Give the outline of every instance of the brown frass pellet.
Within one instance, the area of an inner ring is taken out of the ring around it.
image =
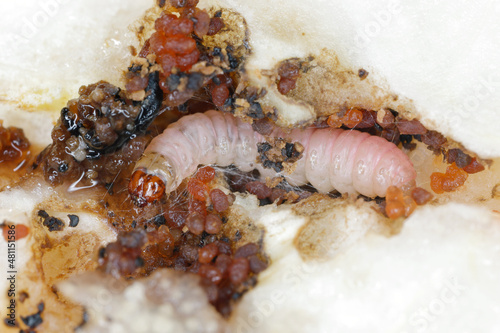
[[[69,220],[70,220],[69,225],[69,227],[76,227],[79,223],[79,217],[76,215],[72,214],[68,214]]]
[[[460,149],[456,148],[449,150],[446,155],[448,164],[453,164],[451,163],[455,162],[458,168],[463,168],[471,163],[472,159],[470,156],[465,153]]]
[[[55,231],[60,231],[64,229],[64,225],[65,226],[63,221],[57,218],[53,217],[48,217],[44,219],[43,225],[47,227],[48,228],[50,232]]]
[[[368,76],[369,72],[362,68],[358,70],[358,75],[361,80],[363,80]]]
[[[43,312],[44,308],[44,303],[43,301],[39,303],[38,308],[38,312],[32,315],[31,315],[24,317],[21,316],[21,319],[25,325],[32,329],[38,326],[43,323],[43,318],[42,320],[41,313]]]
[[[46,211],[42,210],[39,210],[37,214],[40,217],[44,218],[44,219],[49,217],[49,216]]]
[[[19,295],[19,300],[22,304],[28,297],[29,299],[29,294],[25,291],[21,291]]]

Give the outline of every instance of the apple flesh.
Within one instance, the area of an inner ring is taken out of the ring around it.
[[[237,305],[228,323],[232,330],[244,332],[308,331],[315,332],[340,331],[405,332],[467,330],[498,331],[495,301],[500,294],[497,282],[500,274],[498,214],[492,213],[491,187],[500,181],[495,161],[489,173],[475,186],[486,189],[479,196],[489,202],[473,206],[453,203],[422,208],[407,220],[399,234],[388,237],[382,233],[366,206],[348,203],[341,209],[324,209],[325,218],[315,218],[315,226],[331,227],[323,254],[315,258],[305,256],[295,239],[312,222],[291,207],[258,208],[252,198],[238,197],[237,204],[247,209],[254,222],[266,230],[264,245],[272,263],[259,277],[259,282]],[[343,70],[357,71],[361,67],[369,72],[368,81],[354,90],[338,86],[353,100],[362,94],[368,102],[374,97],[366,92],[374,86],[381,95],[396,95],[403,103],[401,108],[409,110],[429,128],[438,130],[484,158],[499,158],[500,140],[494,107],[499,104],[499,38],[498,5],[450,1],[423,1],[418,3],[353,1],[254,1],[201,1],[204,6],[217,4],[241,13],[248,24],[252,52],[246,63],[253,83],[273,88],[269,78],[259,78],[259,71],[272,69],[284,59],[333,54]],[[51,11],[34,0],[8,3],[9,16],[1,22],[0,45],[5,52],[0,55],[0,81],[2,118],[15,124],[16,113],[31,110],[47,110],[55,116],[66,100],[75,96],[80,85],[104,79],[117,83],[130,58],[127,46],[138,42],[125,27],[152,4],[128,0],[104,4],[93,1],[52,1]],[[36,223],[26,219],[46,196],[26,200],[30,187],[3,190],[0,203],[1,218],[20,223]],[[291,125],[310,121],[317,110],[275,94],[268,101],[282,106],[282,123]],[[28,132],[33,128],[41,134],[32,140],[45,144],[51,128],[26,115],[26,121],[17,121]],[[473,202],[463,190],[447,200]],[[95,218],[95,231],[107,223],[105,219]],[[32,24],[36,25],[34,35],[23,41]],[[428,161],[433,156],[414,156],[414,161]],[[46,315],[43,320],[57,322],[57,314]],[[69,290],[68,295],[79,300],[78,291]],[[117,302],[116,311],[128,306],[126,302]],[[114,238],[109,229],[102,243]],[[153,310],[143,317],[157,319]],[[23,245],[22,250],[30,257],[30,247]],[[121,323],[138,319],[121,317]],[[432,167],[422,162],[418,170]]]

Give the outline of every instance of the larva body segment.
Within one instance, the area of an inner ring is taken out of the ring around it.
[[[304,130],[296,129],[287,133],[276,127],[270,136],[285,138],[295,142],[300,142],[304,147],[303,157],[297,161],[295,169],[291,175],[283,174],[292,185],[301,185],[309,182],[320,192],[325,193],[335,189],[342,193],[359,193],[371,197],[379,196],[384,197],[388,187],[392,185],[400,186],[416,179],[416,173],[407,156],[393,144],[379,137],[353,130],[308,128]],[[155,175],[165,182],[165,191],[169,193],[179,186],[183,179],[193,174],[200,164],[216,164],[223,167],[233,164],[243,171],[258,169],[263,177],[277,175],[273,169],[264,169],[262,165],[256,162],[258,153],[257,143],[266,141],[264,137],[253,130],[251,125],[229,114],[215,111],[209,111],[203,114],[197,114],[186,116],[170,126],[150,143],[143,156],[136,164],[136,170],[148,175]],[[148,191],[142,188],[138,189],[137,181],[131,182],[128,188],[132,195],[138,196]]]
[[[307,172],[307,166],[309,158],[308,158],[310,150],[309,142],[315,130],[311,128],[308,128],[303,130],[294,130],[288,135],[283,135],[283,133],[276,133],[276,136],[287,137],[293,137],[293,141],[300,142],[304,148],[303,157],[296,162],[296,167],[293,173],[287,177],[288,182],[292,185],[299,186],[308,183]],[[309,175],[310,178],[313,175]],[[275,135],[274,131],[272,134]]]
[[[341,135],[342,131],[334,129],[325,129],[323,130],[313,130],[312,134],[310,137],[306,151],[306,162],[304,175],[305,175],[308,182],[312,185],[320,192],[330,192],[332,184],[329,174],[329,170],[331,167],[331,153],[334,149],[339,136]]]
[[[355,160],[357,152],[362,141],[369,136],[367,133],[361,133],[350,131],[343,131],[338,137],[334,148],[331,153],[330,182],[336,185],[337,190],[342,193],[352,193],[356,192],[353,182],[352,175],[357,161]]]

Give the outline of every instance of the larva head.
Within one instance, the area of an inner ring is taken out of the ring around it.
[[[399,161],[401,163],[398,167],[392,179],[392,185],[402,188],[414,186],[415,184],[415,180],[417,175],[412,163],[407,159]]]
[[[141,169],[136,169],[132,175],[128,187],[129,192],[136,204],[141,207],[160,199],[164,195],[165,191],[165,183],[160,177],[146,173]]]

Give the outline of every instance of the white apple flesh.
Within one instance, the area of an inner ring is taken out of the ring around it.
[[[315,258],[305,255],[295,239],[311,220],[287,206],[259,208],[251,197],[238,197],[236,204],[247,209],[254,222],[265,229],[264,247],[273,264],[259,276],[259,282],[236,306],[227,326],[231,332],[439,332],[498,332],[500,260],[500,223],[497,198],[491,198],[491,188],[500,181],[497,162],[485,176],[474,175],[478,180],[457,193],[446,197],[446,201],[469,202],[470,205],[451,203],[420,208],[406,221],[400,233],[390,237],[380,234],[375,214],[364,206],[349,205],[328,211],[316,224],[322,226],[330,239],[319,244],[325,250]],[[263,1],[221,0],[220,5],[242,13],[248,25],[252,53],[247,63],[248,72],[272,69],[283,59],[320,54],[325,48],[334,53],[344,68],[368,70],[371,81],[386,95],[396,94],[424,125],[454,139],[483,158],[500,158],[500,134],[495,107],[500,104],[500,5],[493,0],[480,4],[463,1],[373,2],[362,0],[349,1]],[[50,140],[50,122],[55,120],[66,100],[75,96],[79,86],[102,79],[117,83],[129,63],[128,45],[139,45],[126,26],[141,15],[153,3],[132,1],[24,1],[3,3],[3,13],[9,13],[0,23],[0,115],[6,124],[23,127],[31,141],[45,146]],[[37,205],[50,197],[50,189],[41,190],[36,181],[31,187],[7,189],[0,193],[0,220],[29,224]],[[81,232],[102,232],[98,244],[115,239],[104,218],[90,215]],[[280,113],[292,123],[303,122],[315,114],[292,103],[296,111],[281,108]],[[31,254],[30,238],[19,243],[19,265],[27,261]],[[85,291],[67,287],[68,295],[88,306],[97,300],[84,297]],[[433,166],[423,162],[417,166],[423,187]],[[116,310],[134,306],[127,296],[117,295]],[[116,316],[122,328],[142,317]],[[150,310],[146,316],[160,328],[161,314]],[[0,238],[0,258],[7,258],[5,240]],[[43,122],[28,111],[46,111]],[[427,161],[433,157],[420,155],[411,157],[414,161]],[[286,106],[289,100],[275,96],[276,102]],[[1,278],[0,290],[7,290],[6,279]],[[5,309],[8,299],[0,298],[0,306]],[[50,323],[44,323],[40,330],[50,331]],[[255,73],[254,82],[270,85],[268,80],[258,81]],[[214,5],[215,1],[201,1],[204,6]],[[40,195],[25,195],[35,188]],[[466,196],[469,192],[476,193],[473,200]]]

